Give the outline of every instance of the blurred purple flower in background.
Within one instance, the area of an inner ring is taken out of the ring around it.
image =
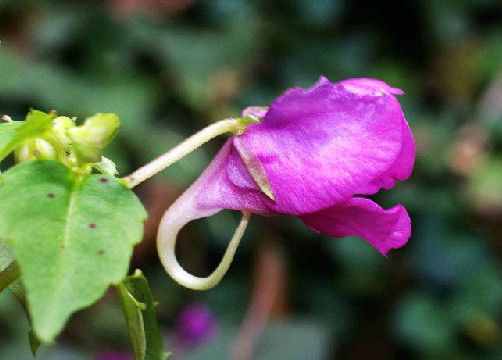
[[[193,303],[186,306],[182,311],[177,319],[175,326],[174,337],[175,346],[177,349],[182,348],[189,348],[203,343],[216,336],[218,329],[217,321],[210,309],[204,303]]]
[[[402,91],[378,80],[361,78],[332,83],[323,76],[311,89],[292,88],[273,101],[270,108],[247,108],[242,115],[260,118],[259,123],[249,125],[244,132],[229,139],[209,166],[198,179],[166,212],[161,227],[165,232],[174,231],[194,219],[210,216],[224,209],[240,210],[265,215],[281,214],[297,216],[315,231],[335,237],[354,235],[360,236],[385,255],[392,249],[401,247],[408,241],[411,231],[410,219],[402,204],[386,210],[364,196],[376,194],[380,189],[391,189],[397,180],[405,180],[410,176],[415,158],[415,146],[410,129],[395,95],[403,95]],[[161,240],[159,246],[161,258],[163,245]]]

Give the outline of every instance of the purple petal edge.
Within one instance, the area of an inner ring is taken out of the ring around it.
[[[390,250],[400,248],[406,244],[411,234],[411,221],[406,210],[402,205],[397,205],[387,210],[383,209],[371,200],[363,198],[354,198],[344,204],[339,205],[313,213],[300,216],[301,219],[313,230],[332,237],[359,236],[368,242],[382,254],[387,255]]]

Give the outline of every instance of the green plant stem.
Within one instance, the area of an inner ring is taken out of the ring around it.
[[[234,119],[232,118],[219,121],[201,130],[188,138],[178,145],[127,176],[123,178],[127,187],[132,188],[158,173],[191,153],[205,143],[218,136],[228,132],[238,133],[240,130],[240,119]]]

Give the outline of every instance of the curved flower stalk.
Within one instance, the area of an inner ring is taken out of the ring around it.
[[[374,194],[380,190],[392,188],[397,180],[406,180],[411,173],[415,157],[415,147],[411,132],[395,95],[402,95],[402,91],[376,79],[352,79],[334,83],[322,78],[310,89],[292,88],[273,101],[269,109],[251,108],[244,110],[243,115],[261,119],[259,123],[251,124],[241,133],[230,138],[200,177],[167,211],[161,221],[158,236],[158,249],[161,260],[168,273],[180,284],[193,289],[206,289],[217,284],[228,268],[251,213],[266,215],[280,214],[296,216],[315,231],[335,237],[354,235],[362,237],[384,255],[406,244],[411,234],[410,218],[402,204],[386,210],[364,196]],[[244,216],[220,265],[208,278],[198,278],[189,274],[178,264],[175,254],[175,244],[178,231],[189,221],[212,215],[224,209],[242,210]]]

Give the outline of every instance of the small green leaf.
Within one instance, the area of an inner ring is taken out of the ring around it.
[[[100,113],[86,119],[83,125],[73,128],[68,129],[67,133],[73,144],[73,146],[81,162],[96,162],[100,161],[102,150],[108,145],[115,135],[120,124],[119,117],[114,114],[108,114]]]
[[[145,277],[140,270],[136,270],[135,274],[124,279],[117,287],[123,310],[126,320],[132,344],[134,355],[136,360],[162,360],[166,359],[168,355],[164,350],[162,339],[158,326],[155,314],[155,306],[149,285]]]
[[[29,307],[35,333],[43,342],[51,342],[57,336],[72,313],[93,303],[100,298],[108,286],[122,280],[126,274],[133,246],[141,240],[146,212],[132,191],[123,186],[116,178],[104,175],[77,175],[59,162],[49,160],[27,162],[16,165],[3,174],[0,189],[2,204],[0,208],[0,235],[11,246],[21,271],[26,289]]]
[[[24,122],[13,122],[0,125],[0,161],[4,159],[7,155],[16,149],[25,140],[39,136],[48,130],[54,117],[54,115],[35,110],[31,110]]]

